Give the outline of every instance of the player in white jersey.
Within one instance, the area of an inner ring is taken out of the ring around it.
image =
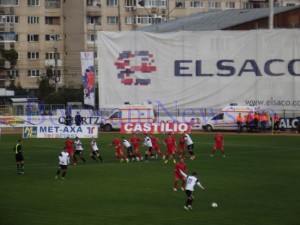
[[[186,143],[187,147],[187,149],[188,151],[191,156],[190,157],[191,160],[194,160],[196,158],[193,151],[194,147],[193,141],[192,140],[190,136],[185,132],[184,133],[184,139]]]
[[[90,143],[90,157],[97,162],[96,156],[97,157],[101,160],[101,162],[105,162],[104,161],[101,156],[100,152],[95,139],[93,137]]]
[[[86,162],[86,161],[83,156],[83,149],[81,140],[77,137],[76,137],[74,142],[75,146],[75,152],[74,156],[76,163],[77,161],[76,155],[78,155],[85,164]]]
[[[152,143],[151,139],[148,135],[148,134],[145,133],[144,136],[145,134],[144,143],[145,148],[146,146],[145,155],[145,162],[148,162],[148,155],[149,157],[152,151],[153,146]]]
[[[67,152],[67,148],[65,148],[64,151],[62,151],[59,155],[58,160],[59,158],[59,167],[56,174],[55,178],[56,180],[61,172],[62,172],[61,180],[62,178],[64,181],[66,173],[69,162],[69,153]]]
[[[197,173],[195,172],[192,173],[192,175],[189,175],[185,174],[181,169],[180,172],[185,178],[186,180],[186,185],[185,190],[187,197],[186,203],[184,207],[185,210],[189,211],[189,209],[192,209],[192,205],[194,198],[193,194],[194,192],[194,186],[197,185],[202,189],[204,190],[205,188],[202,186],[197,177]]]
[[[129,141],[124,138],[126,137],[122,137],[122,142],[124,147],[126,148],[127,152],[127,157],[130,159],[134,160],[133,151],[132,147]]]

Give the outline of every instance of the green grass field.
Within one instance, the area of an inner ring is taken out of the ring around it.
[[[223,159],[219,154],[214,158],[210,158],[210,153],[213,143],[213,134],[191,134],[195,144],[196,161],[186,160],[188,172],[197,171],[199,179],[206,188],[205,192],[196,186],[195,194],[196,198],[193,205],[193,211],[188,212],[184,211],[185,193],[181,191],[176,192],[172,191],[174,163],[163,164],[161,160],[153,161],[146,163],[140,162],[120,163],[115,159],[113,148],[107,146],[111,141],[114,134],[100,133],[98,140],[98,144],[102,150],[105,163],[95,163],[88,156],[88,140],[83,140],[85,151],[86,165],[69,166],[66,181],[54,179],[58,164],[58,155],[64,143],[64,139],[25,139],[23,143],[25,154],[25,175],[17,175],[13,151],[12,149],[20,135],[2,135],[1,141],[0,160],[0,225],[121,225],[154,225],[180,225],[184,224],[197,225],[300,225],[300,138],[296,136],[269,136],[225,134],[225,149],[227,157]],[[210,206],[211,202],[217,202],[219,207],[215,209]],[[160,140],[165,136],[159,136]]]

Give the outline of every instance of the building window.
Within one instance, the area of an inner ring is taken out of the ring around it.
[[[61,35],[51,35],[47,34],[49,35],[45,35],[45,41],[57,41],[61,40]]]
[[[39,35],[27,35],[27,38],[28,42],[35,42],[39,41]]]
[[[125,7],[132,6],[137,6],[135,4],[135,0],[125,0]]]
[[[1,15],[0,18],[0,23],[18,23],[18,17],[17,17],[14,15]]]
[[[45,24],[50,25],[60,25],[60,17],[45,17]]]
[[[100,25],[101,23],[101,17],[97,16],[88,16],[87,19],[87,24],[93,24]]]
[[[134,21],[133,17],[125,17],[125,24],[133,24],[134,22]]]
[[[45,0],[45,8],[60,8],[60,0]]]
[[[86,0],[87,7],[88,6],[99,6],[97,7],[101,6],[101,0]]]
[[[38,24],[39,22],[39,17],[34,16],[30,16],[29,18],[28,16],[28,24]]]
[[[8,5],[8,7],[15,6],[19,5],[18,0],[0,0],[0,4],[2,7],[5,6],[7,7]]]
[[[208,3],[208,7],[211,9],[220,9],[221,7],[221,2],[213,2],[209,1]]]
[[[107,23],[110,24],[118,24],[119,20],[119,17],[115,16],[108,16],[107,19]]]
[[[39,6],[40,4],[39,0],[27,0],[28,4],[28,6]]]
[[[226,2],[225,5],[226,9],[234,9],[235,7],[235,2]]]
[[[193,8],[203,8],[203,1],[191,1],[190,3],[190,7]]]
[[[106,0],[107,7],[108,6],[118,6],[118,0]]]
[[[19,38],[18,34],[15,34],[15,41],[18,42],[19,40]]]
[[[46,60],[59,60],[60,58],[60,53],[56,53],[56,54],[55,56],[55,52],[47,52],[46,55]]]
[[[243,2],[243,9],[249,9],[253,8],[253,7],[252,3],[247,2]]]
[[[31,69],[32,70],[28,70],[28,76],[31,77],[39,77],[40,75],[38,74],[40,74],[39,70]]]
[[[39,59],[39,52],[28,52],[28,59]]]
[[[96,34],[88,34],[87,37],[87,41],[89,42],[93,42],[97,40],[97,38]]]
[[[163,8],[167,7],[167,0],[146,0],[144,1],[144,5],[143,7],[149,8],[153,7],[156,8],[158,7]],[[126,5],[129,6],[130,6],[130,4]],[[130,3],[129,1],[128,3]],[[134,5],[135,7],[135,4]]]
[[[175,1],[175,4],[176,8],[185,8],[185,1]]]
[[[286,6],[296,6],[296,4],[294,3],[286,3]]]
[[[18,70],[7,70],[6,73],[7,71],[7,76],[10,78],[14,78],[19,76]]]
[[[153,19],[152,17],[147,15],[148,16],[143,16],[137,15],[139,16],[135,16],[134,19],[134,24],[151,24],[153,23]]]
[[[54,68],[53,73],[54,75],[60,77],[61,77],[61,70],[55,70]]]

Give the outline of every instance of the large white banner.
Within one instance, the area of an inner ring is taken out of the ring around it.
[[[100,74],[99,75],[99,107],[122,104],[126,102],[135,103],[141,103],[149,101],[161,104],[167,108],[220,108],[234,102],[240,105],[254,105],[262,108],[283,109],[300,109],[300,29],[295,29],[285,30],[225,31],[203,32],[191,32],[185,31],[169,33],[123,32],[99,32],[98,37]]]
[[[82,75],[83,79],[84,95],[84,104],[88,105],[95,106],[95,76],[94,61],[94,57],[93,52],[81,52]]]

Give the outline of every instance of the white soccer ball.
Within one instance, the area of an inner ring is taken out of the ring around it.
[[[217,208],[218,206],[218,204],[214,202],[212,204],[211,202],[211,206],[214,208]]]

